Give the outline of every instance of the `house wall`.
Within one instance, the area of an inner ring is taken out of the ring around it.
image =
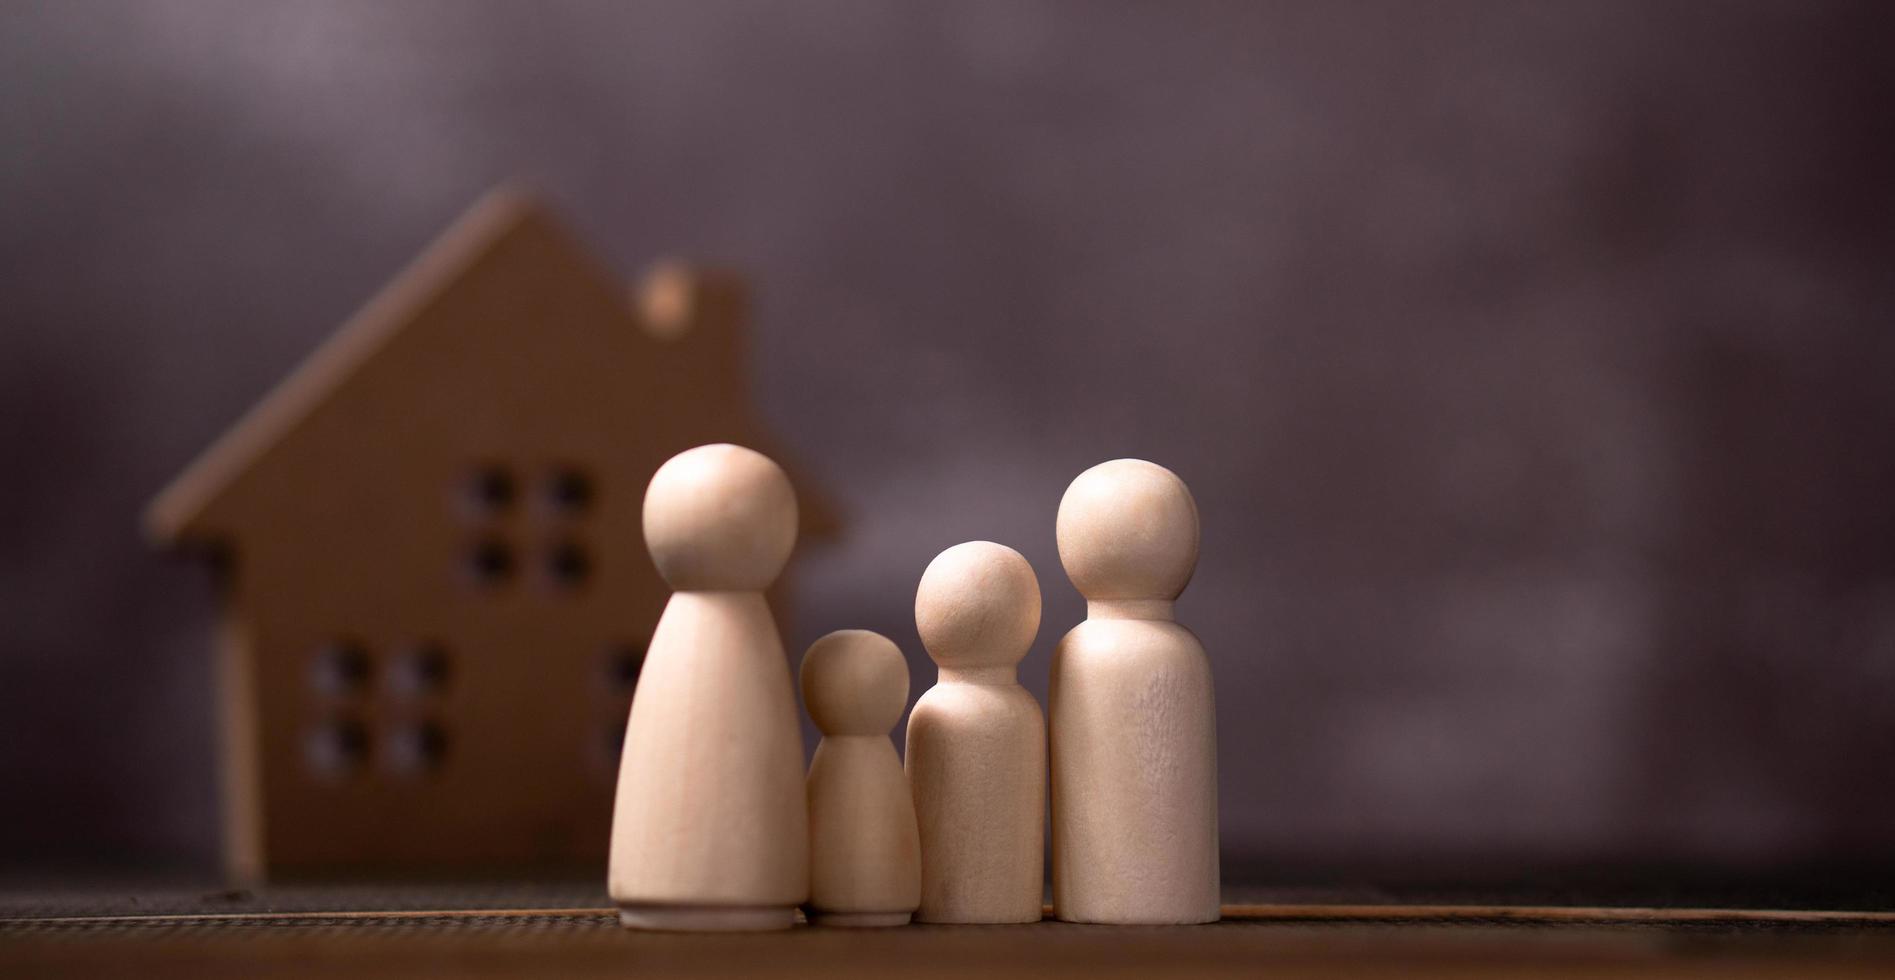
[[[718,434],[742,437],[746,399],[728,383],[729,338],[708,334],[659,343],[644,335],[611,282],[593,278],[559,231],[529,216],[436,291],[409,296],[378,313],[401,323],[311,411],[243,471],[203,518],[232,535],[239,615],[253,656],[260,750],[261,847],[271,871],[317,871],[370,864],[459,866],[570,864],[602,857],[632,672],[667,595],[642,547],[640,498],[651,473],[670,454]]]

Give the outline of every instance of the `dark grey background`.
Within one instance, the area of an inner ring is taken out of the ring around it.
[[[754,371],[769,420],[850,511],[851,537],[804,560],[796,647],[841,625],[887,630],[916,658],[911,587],[938,549],[977,536],[1016,545],[1041,573],[1046,624],[1022,675],[1043,696],[1049,647],[1083,612],[1057,565],[1052,518],[1064,485],[1087,464],[1127,454],[1163,461],[1194,486],[1205,522],[1203,564],[1180,609],[1217,663],[1226,851],[1235,861],[1654,860],[1717,864],[1895,857],[1895,181],[1895,8],[1880,3],[1128,5],[256,3],[229,2],[0,6],[0,797],[0,863],[210,862],[215,838],[209,644],[214,599],[201,572],[154,557],[135,534],[139,506],[490,184],[518,175],[544,189],[602,254],[627,273],[671,252],[721,259],[753,273],[761,300]]]

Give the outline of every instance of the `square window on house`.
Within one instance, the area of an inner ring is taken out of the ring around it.
[[[546,552],[544,572],[547,580],[560,589],[571,590],[583,587],[592,575],[592,559],[587,549],[575,541],[561,541],[553,544]]]
[[[483,464],[473,467],[467,475],[459,493],[462,503],[473,516],[487,518],[503,515],[512,508],[518,496],[517,481],[509,468],[498,464]]]
[[[389,665],[387,683],[390,690],[397,695],[409,697],[422,697],[441,693],[447,686],[451,671],[450,657],[445,645],[428,639],[414,644],[397,655]]]
[[[628,698],[635,688],[641,671],[647,643],[618,642],[606,645],[603,657],[603,677],[608,691]]]
[[[516,566],[516,558],[512,548],[505,540],[497,537],[488,537],[475,541],[469,548],[463,560],[465,575],[478,586],[496,587],[507,583],[513,576]]]
[[[338,778],[357,772],[368,757],[369,739],[366,728],[355,718],[340,717],[321,723],[308,732],[304,740],[305,759],[310,771],[324,778]]]
[[[373,668],[371,657],[365,645],[360,640],[349,637],[340,637],[324,645],[318,650],[312,663],[309,677],[311,685],[319,694],[335,697],[347,697],[359,694],[367,688]]]
[[[550,513],[561,516],[576,516],[588,511],[594,502],[596,491],[593,480],[587,472],[576,467],[562,466],[551,471],[546,478],[543,489],[543,503]]]
[[[447,733],[437,721],[423,720],[394,725],[387,732],[384,739],[383,762],[390,771],[398,775],[409,776],[423,775],[440,769],[446,761],[449,745]]]

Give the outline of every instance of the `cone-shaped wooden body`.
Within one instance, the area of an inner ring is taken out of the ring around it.
[[[920,846],[913,804],[900,760],[888,734],[906,706],[910,680],[906,664],[894,642],[868,630],[843,630],[818,639],[803,659],[801,678],[805,705],[824,737],[817,747],[807,779],[811,840],[811,886],[808,913],[812,924],[842,926],[894,926],[908,923],[920,899]]]
[[[1041,595],[1032,568],[1017,551],[989,542],[971,542],[943,551],[925,571],[916,599],[917,626],[924,644],[940,669],[939,682],[918,701],[908,722],[906,764],[922,842],[922,895],[916,921],[940,923],[1010,923],[1039,921],[1042,911],[1046,785],[1046,727],[1040,705],[1017,681],[1017,666],[1038,631]]]
[[[1188,582],[1197,561],[1199,517],[1184,482],[1162,467],[1139,460],[1119,460],[1095,466],[1075,480],[1060,505],[1057,534],[1062,563],[1088,602],[1088,618],[1064,637],[1054,654],[1049,701],[1052,777],[1053,906],[1055,916],[1066,921],[1124,924],[1177,924],[1215,921],[1220,913],[1213,688],[1209,662],[1196,636],[1172,619],[1172,603]]]
[[[627,927],[693,930],[787,928],[808,893],[808,836],[800,728],[785,653],[762,592],[780,572],[794,543],[797,517],[795,498],[781,470],[765,456],[723,443],[686,451],[660,467],[646,493],[644,533],[658,569],[675,589],[652,638],[631,707],[614,811],[608,888]]]

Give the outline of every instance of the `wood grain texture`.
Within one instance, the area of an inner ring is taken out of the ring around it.
[[[778,975],[851,977],[1050,976],[1099,977],[1446,977],[1861,978],[1887,976],[1895,967],[1895,914],[1704,909],[1644,909],[1472,906],[1247,905],[1225,907],[1216,926],[1113,927],[1044,922],[1017,927],[925,926],[870,931],[808,928],[769,934],[711,936],[620,931],[611,908],[129,917],[56,920],[0,920],[0,974],[11,976],[73,975],[144,978],[331,977],[550,975],[573,977]]]
[[[1207,923],[1218,918],[1220,890],[1214,694],[1210,662],[1196,636],[1172,619],[1173,603],[1194,574],[1199,544],[1198,509],[1183,481],[1161,466],[1140,460],[1116,460],[1092,467],[1072,482],[1058,510],[1057,541],[1063,566],[1088,603],[1088,619],[1066,634],[1054,652],[1049,689],[1053,906],[1056,916],[1067,921],[1126,924]]]

